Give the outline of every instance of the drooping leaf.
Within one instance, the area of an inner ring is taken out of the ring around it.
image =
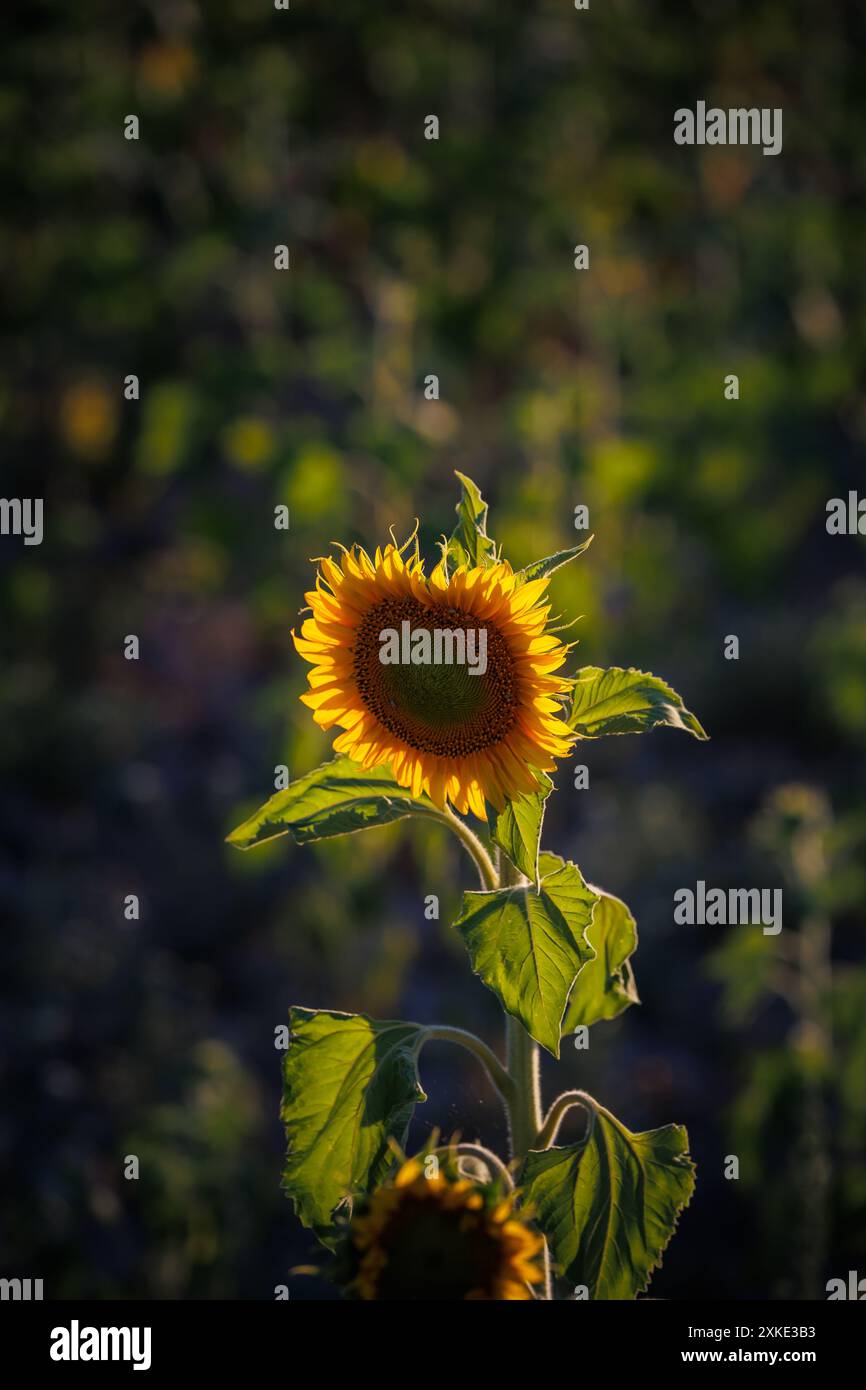
[[[594,907],[592,921],[587,931],[587,937],[596,955],[579,974],[570,998],[563,1029],[565,1035],[580,1025],[588,1026],[598,1021],[614,1019],[631,1004],[640,1002],[629,958],[637,948],[637,933],[635,921],[626,905],[620,899],[593,888],[600,895]]]
[[[417,798],[396,782],[386,766],[365,770],[349,758],[338,757],[314,770],[274,795],[255,813],[228,835],[228,843],[244,850],[288,833],[300,844],[392,822],[408,815],[435,811],[434,805],[426,795]]]
[[[507,855],[513,865],[537,886],[539,881],[538,862],[542,826],[546,800],[553,787],[552,781],[544,773],[539,773],[539,791],[507,800],[503,811],[498,812],[493,808],[488,808],[488,821],[493,839]]]
[[[555,553],[547,557],[531,563],[518,572],[517,577],[518,583],[525,583],[551,574],[585,552],[593,541],[595,535],[590,535],[587,539],[578,545]]]
[[[640,733],[661,725],[687,730],[700,740],[708,737],[697,719],[684,705],[680,696],[659,677],[633,669],[585,667],[579,672],[575,680],[567,713],[567,723],[583,737],[592,738],[610,734]]]
[[[558,1058],[562,1023],[574,982],[594,953],[585,936],[598,895],[586,885],[576,865],[548,856],[543,857],[556,862],[542,878],[540,888],[528,885],[487,892],[466,892],[456,926],[467,947],[474,970],[499,999],[505,1011],[521,1021],[533,1038]]]
[[[458,523],[451,536],[444,545],[444,556],[449,572],[462,564],[487,567],[496,561],[496,543],[486,534],[488,507],[474,481],[461,473],[455,472],[461,486],[461,496],[456,508]]]
[[[646,1286],[675,1230],[680,1212],[688,1204],[694,1189],[694,1165],[688,1155],[688,1136],[683,1126],[673,1125],[641,1133],[632,1133],[597,1102],[585,1097],[590,1112],[587,1135],[580,1143],[528,1153],[521,1180],[524,1197],[549,1242],[554,1260],[571,1285],[584,1285],[593,1300],[633,1300]]]
[[[290,1009],[290,1042],[284,1058],[284,1083],[281,1116],[286,1131],[287,1155],[282,1183],[304,1225],[314,1228],[326,1243],[335,1209],[351,1194],[368,1190],[382,1180],[390,1166],[389,1135],[403,1146],[415,1104],[427,1099],[418,1080],[417,1053],[424,1029],[414,1023],[375,1021],[365,1016],[296,1008]]]

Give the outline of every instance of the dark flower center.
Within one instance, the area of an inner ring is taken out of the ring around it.
[[[492,1298],[496,1292],[497,1279],[503,1271],[503,1245],[496,1231],[489,1228],[483,1214],[460,1207],[447,1212],[433,1197],[421,1198],[408,1193],[377,1241],[388,1258],[377,1279],[376,1298],[381,1301],[408,1300],[464,1300],[470,1292],[480,1291]]]
[[[463,758],[501,741],[513,727],[516,718],[517,688],[514,661],[506,641],[494,626],[449,606],[424,604],[413,598],[381,600],[366,613],[358,628],[354,649],[354,674],[362,702],[387,730],[416,750],[451,758]],[[422,656],[429,652],[430,659],[412,660],[413,652]],[[399,659],[382,662],[383,651]],[[383,642],[382,633],[396,634],[388,642]]]

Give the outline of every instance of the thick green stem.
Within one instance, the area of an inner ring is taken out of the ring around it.
[[[529,1149],[533,1146],[542,1122],[538,1046],[520,1022],[510,1015],[506,1015],[507,1069],[514,1085],[515,1097],[510,1109],[509,1122],[512,1161],[522,1162]],[[498,886],[505,888],[524,884],[528,881],[511,863],[501,849],[498,854]]]
[[[512,1160],[522,1162],[528,1151],[534,1144],[541,1125],[541,1112],[538,1046],[517,1019],[506,1016],[507,1067],[513,1086],[513,1099],[509,1109],[509,1123]]]
[[[514,1087],[514,1099],[508,1110],[512,1165],[518,1173],[529,1150],[536,1147],[538,1134],[542,1125],[542,1108],[540,1082],[539,1047],[521,1023],[514,1017],[506,1015],[507,1068]],[[500,850],[498,854],[498,887],[517,886],[528,882]],[[543,1290],[538,1296],[545,1301],[553,1301],[553,1285],[550,1252],[545,1239],[543,1261],[544,1275]]]
[[[516,1017],[506,1015],[507,1071],[501,1076],[498,1061],[493,1068],[486,1057],[481,1058],[504,1100],[509,1130],[512,1168],[518,1173],[529,1150],[535,1146],[542,1124],[542,1113],[538,1046]],[[430,812],[431,817],[447,825],[456,834],[475,862],[482,888],[487,891],[528,883],[502,852],[498,850],[496,866],[479,838],[449,808],[444,812]],[[550,1301],[553,1296],[550,1255],[545,1241],[543,1299]],[[461,1031],[436,1029],[433,1033],[441,1037],[445,1031]]]

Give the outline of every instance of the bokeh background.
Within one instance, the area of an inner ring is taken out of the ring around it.
[[[862,486],[866,409],[864,10],[854,0],[793,7],[782,0],[608,0],[578,14],[567,0],[294,1],[288,14],[247,0],[35,3],[5,8],[0,91],[3,496],[44,496],[47,528],[41,549],[0,538],[0,904],[2,908],[2,1274],[45,1278],[45,1297],[266,1298],[287,1281],[295,1299],[333,1297],[324,1281],[287,1272],[317,1256],[280,1189],[279,1061],[272,1038],[292,1002],[469,1026],[496,1043],[499,1013],[448,925],[473,874],[443,833],[403,825],[301,851],[284,841],[242,856],[223,836],[270,793],[277,763],[299,776],[329,753],[297,699],[305,676],[288,640],[316,557],[335,539],[375,544],[420,522],[425,550],[453,524],[455,466],[477,478],[491,504],[491,531],[517,566],[573,542],[573,507],[587,503],[596,538],[587,555],[553,579],[555,603],[579,623],[583,663],[639,665],[669,679],[713,735],[707,745],[670,731],[585,745],[591,790],[578,792],[565,765],[547,817],[547,843],[633,907],[641,930],[635,969],[643,1003],[545,1067],[545,1087],[586,1086],[633,1129],[685,1122],[699,1168],[697,1193],[651,1289],[658,1298],[824,1297],[825,1279],[866,1269],[866,875],[866,586],[863,537],[826,534],[826,500]],[[502,1143],[497,1103],[472,1060],[437,1044],[426,1049],[415,1141],[432,1126]],[[673,926],[672,893],[701,879],[720,886],[784,886],[786,932]],[[784,108],[784,150],[676,148],[672,111],[694,102]],[[424,896],[441,894],[442,921],[425,921]],[[123,400],[125,374],[140,375],[141,400]],[[590,270],[573,269],[574,244],[590,245]],[[740,375],[740,401],[723,399],[723,377]],[[141,661],[123,660],[128,633],[141,637]],[[141,920],[123,918],[128,893],[141,895]],[[740,636],[740,661],[723,660],[726,635]],[[425,115],[439,115],[440,141],[423,139]],[[441,400],[424,400],[426,374],[440,376]],[[273,269],[278,243],[290,246],[291,271]],[[127,114],[140,116],[140,140],[122,138]],[[290,506],[290,531],[273,528],[277,504]],[[740,1156],[740,1181],[724,1180],[727,1154]],[[129,1153],[142,1161],[137,1183],[122,1177]]]

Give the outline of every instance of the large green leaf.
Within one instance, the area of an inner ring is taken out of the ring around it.
[[[228,842],[243,850],[290,833],[298,843],[339,835],[395,821],[410,814],[435,812],[435,805],[424,795],[417,798],[396,782],[387,766],[366,770],[348,758],[338,757],[314,770],[274,795],[255,813],[228,836]]]
[[[688,1155],[688,1136],[683,1126],[673,1125],[637,1134],[630,1132],[611,1113],[586,1096],[589,1113],[588,1133],[581,1143],[528,1153],[521,1180],[524,1197],[549,1242],[554,1260],[571,1285],[585,1285],[593,1300],[632,1300],[645,1288],[676,1228],[679,1213],[688,1204],[694,1189],[694,1166]]]
[[[458,523],[450,538],[444,544],[444,557],[449,571],[463,564],[487,567],[496,561],[496,543],[486,534],[488,507],[474,481],[459,472],[455,473],[461,485],[461,496],[456,508]]]
[[[465,893],[461,913],[455,924],[467,946],[474,971],[497,996],[506,1012],[520,1020],[533,1038],[558,1058],[563,1019],[575,979],[594,953],[585,936],[598,895],[586,885],[576,865],[557,859],[555,867],[542,878],[540,889],[527,885],[486,892]]]
[[[290,1043],[284,1059],[284,1085],[281,1112],[288,1144],[283,1184],[302,1222],[327,1239],[335,1208],[350,1194],[368,1190],[384,1178],[390,1164],[389,1136],[403,1146],[416,1102],[427,1099],[418,1080],[417,1053],[425,1030],[412,1023],[375,1021],[365,1016],[297,1008],[290,1009]]]
[[[575,680],[567,713],[567,723],[583,737],[592,738],[610,734],[640,733],[661,725],[687,730],[700,740],[708,737],[696,717],[686,709],[680,696],[659,677],[633,669],[585,667],[581,670]]]
[[[544,577],[554,572],[586,551],[595,537],[591,534],[585,541],[573,547],[555,553],[540,560],[531,563],[518,572],[517,579],[519,583],[524,583]]]
[[[493,808],[488,808],[488,821],[494,841],[503,849],[514,866],[538,886],[539,875],[538,866],[541,833],[546,800],[553,787],[552,781],[544,773],[539,773],[539,791],[507,800],[503,811],[498,812]]]
[[[564,1034],[572,1032],[575,1027],[615,1018],[631,1004],[640,1002],[629,959],[637,947],[637,933],[635,921],[626,905],[619,899],[595,889],[600,895],[594,907],[592,921],[587,931],[587,937],[596,955],[579,974],[570,998],[563,1028]],[[546,857],[542,855],[542,871]]]

